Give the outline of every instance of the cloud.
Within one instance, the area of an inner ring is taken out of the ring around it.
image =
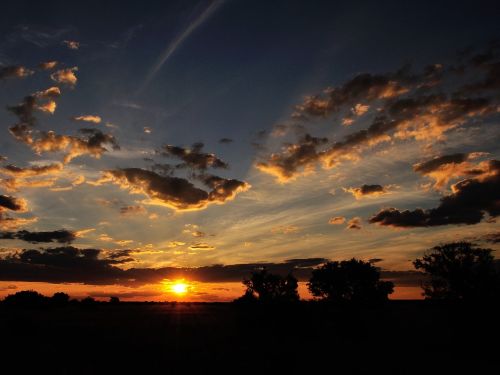
[[[167,246],[170,248],[174,248],[176,247],[183,246],[187,243],[179,241],[178,241],[173,241],[169,242]]]
[[[39,69],[46,70],[50,70],[55,68],[58,64],[58,62],[56,61],[46,61],[48,62],[43,62],[38,65]]]
[[[21,240],[26,242],[35,243],[47,243],[52,242],[65,243],[69,243],[73,242],[76,238],[76,234],[77,233],[63,229],[62,230],[50,231],[34,232],[23,230],[15,232],[0,232],[0,239],[8,239],[15,240],[13,239]]]
[[[11,178],[0,180],[0,186],[1,186],[10,191],[16,191],[22,187],[47,187],[51,186],[56,182],[56,178],[42,179],[43,180],[38,179],[34,180],[30,178],[48,175],[59,174],[62,170],[64,166],[60,163],[52,163],[54,164],[42,165],[37,165],[26,167],[19,167],[12,165],[7,165],[0,168],[0,174],[11,176]]]
[[[223,203],[227,201],[232,200],[236,197],[237,194],[247,191],[251,186],[246,182],[235,179],[228,179],[213,175],[207,174],[203,174],[197,177],[207,186],[212,189],[208,195],[208,201],[213,202]]]
[[[191,235],[194,237],[205,237],[206,233],[199,230],[199,226],[194,224],[185,224],[184,227],[183,233],[186,233]]]
[[[199,243],[195,243],[190,245],[189,248],[190,250],[195,251],[200,251],[215,250],[215,247],[210,245],[206,243],[201,242]]]
[[[39,219],[35,218],[17,218],[11,217],[5,214],[3,213],[5,212],[0,211],[0,230],[14,230],[20,227],[36,222]]]
[[[31,95],[26,96],[21,103],[13,106],[8,106],[6,109],[17,117],[20,122],[11,128],[11,133],[16,134],[19,138],[28,139],[31,137],[31,129],[36,123],[36,119],[34,115],[35,108],[36,109],[53,114],[56,108],[55,98],[59,97],[61,93],[59,87],[50,87],[49,89],[37,92]]]
[[[341,216],[336,216],[338,217],[334,217],[330,218],[328,223],[334,225],[340,225],[345,223],[346,219],[345,217]]]
[[[52,131],[46,132],[40,132],[38,138],[33,138],[31,129],[23,126],[16,126],[10,128],[10,132],[15,138],[31,147],[35,153],[40,154],[47,152],[65,152],[64,163],[68,163],[76,157],[86,155],[96,158],[100,158],[108,149],[104,146],[109,146],[114,150],[121,149],[115,138],[111,134],[107,134],[97,129],[79,129],[84,137],[80,137],[65,135],[59,135]]]
[[[173,39],[162,53],[156,63],[149,72],[138,92],[139,93],[145,89],[162,67],[169,59],[172,55],[194,31],[196,31],[222,4],[224,0],[215,0],[207,6],[207,8],[195,19],[177,36]]]
[[[65,84],[71,87],[75,86],[78,80],[75,74],[76,71],[78,71],[78,67],[71,67],[73,68],[68,68],[59,70],[51,74],[51,76],[50,76],[52,80],[58,83]]]
[[[411,77],[407,76],[404,71],[398,71],[400,72],[375,75],[367,73],[359,74],[338,88],[329,88],[324,91],[324,94],[306,97],[303,103],[296,106],[294,116],[296,118],[300,118],[304,116],[318,117],[317,116],[325,117],[333,113],[340,111],[343,106],[348,105],[353,105],[363,101],[367,102],[379,99],[387,99],[396,97],[409,91],[404,85],[409,83]]]
[[[191,148],[186,148],[170,145],[165,145],[162,150],[162,155],[169,157],[174,157],[183,161],[183,163],[177,164],[175,168],[189,168],[203,171],[209,168],[226,168],[229,166],[224,161],[218,158],[215,154],[202,152],[204,145],[203,143],[194,143]]]
[[[5,214],[8,211],[12,211],[17,213],[26,212],[27,210],[27,202],[23,199],[18,198],[11,196],[4,195],[0,195],[0,230],[12,230],[24,225],[35,222],[38,219],[34,218],[28,219],[11,217]]]
[[[29,76],[33,74],[34,72],[22,66],[3,66],[5,67],[0,67],[0,80],[12,78],[24,78]]]
[[[9,210],[19,212],[23,212],[27,211],[27,203],[25,200],[21,199],[11,196],[4,195],[0,195],[0,212],[2,212],[6,210]]]
[[[124,206],[120,208],[120,214],[126,216],[128,216],[143,215],[147,213],[147,211],[144,206],[140,205],[134,205],[132,206]]]
[[[80,43],[78,41],[70,40],[64,40],[62,43],[67,46],[68,49],[74,50],[78,50],[80,46]]]
[[[101,123],[102,120],[100,116],[92,115],[84,115],[80,116],[77,116],[73,117],[73,120],[78,121],[89,122],[94,123],[96,124]]]
[[[354,229],[358,230],[362,229],[362,219],[359,217],[355,217],[351,219],[350,219],[347,224],[347,229]]]
[[[353,118],[370,113],[369,126],[354,132],[335,142],[323,141],[317,142],[318,138],[311,135],[302,136],[292,143],[285,143],[280,151],[264,156],[256,163],[256,167],[263,172],[275,176],[278,182],[288,182],[300,175],[311,173],[319,164],[325,169],[335,168],[343,161],[359,160],[366,151],[382,143],[413,140],[430,144],[446,140],[448,132],[498,113],[498,97],[482,91],[476,92],[470,96],[462,89],[452,89],[444,84],[443,77],[451,71],[436,63],[424,69],[422,73],[412,74],[407,67],[398,71],[381,75],[361,74],[336,88],[327,89],[323,94],[307,97],[302,104],[298,105],[293,116],[297,122],[319,118],[333,117],[334,121],[340,120],[345,125],[353,124]],[[461,75],[462,79],[467,75]]]
[[[267,161],[259,162],[255,165],[258,169],[264,172],[275,176],[279,182],[287,182],[295,178],[301,174],[306,174],[314,169],[314,164],[320,157],[320,153],[318,147],[328,142],[328,138],[319,138],[306,134],[295,144],[288,144],[284,146],[284,150],[280,153],[275,153],[271,154]],[[305,171],[301,173],[299,169],[305,166]]]
[[[16,177],[21,177],[23,178],[37,176],[51,174],[56,174],[63,170],[63,163],[52,163],[54,164],[42,165],[36,165],[28,167],[19,167],[12,165],[7,165],[0,168],[0,173]]]
[[[229,144],[233,142],[233,139],[227,138],[220,138],[218,142],[222,144]]]
[[[92,285],[111,285],[138,286],[149,284],[158,283],[166,279],[178,279],[182,278],[196,282],[240,282],[254,271],[265,268],[270,272],[285,275],[292,271],[299,280],[305,281],[309,279],[312,269],[327,260],[322,258],[294,259],[278,263],[254,263],[227,265],[216,265],[192,268],[163,267],[159,268],[133,268],[123,269],[119,266],[131,262],[130,251],[105,251],[97,249],[80,249],[70,246],[45,249],[25,249],[6,256],[0,259],[0,281],[32,281],[56,283],[80,283]]]
[[[453,224],[477,224],[484,218],[486,213],[493,217],[499,216],[500,210],[500,198],[499,194],[500,190],[500,162],[496,160],[490,160],[487,164],[489,169],[477,177],[465,179],[451,186],[452,193],[441,198],[439,206],[435,208],[425,210],[419,208],[412,211],[408,210],[401,211],[395,208],[389,208],[383,209],[369,219],[369,223],[376,223],[383,226],[404,227],[426,227]]]
[[[377,184],[371,185],[365,184],[360,187],[353,188],[353,187],[348,188],[344,188],[343,190],[350,193],[358,200],[368,196],[369,197],[376,197],[381,195],[388,194],[389,192],[386,187]]]
[[[151,200],[147,203],[163,205],[176,210],[192,210],[203,209],[212,203],[223,203],[234,198],[237,193],[247,190],[249,187],[248,183],[236,180],[227,180],[215,176],[207,177],[206,184],[211,186],[214,189],[208,192],[197,187],[186,179],[172,176],[162,176],[154,172],[138,168],[127,168],[123,169],[110,170],[103,173],[103,178],[96,183],[99,184],[110,182],[117,184],[122,188],[126,189],[135,194],[139,193],[148,196]]]
[[[450,180],[464,176],[476,176],[483,173],[484,169],[488,170],[488,162],[483,162],[475,165],[467,161],[473,159],[487,155],[484,153],[475,153],[458,153],[440,156],[424,162],[418,163],[413,166],[414,171],[423,175],[431,178],[435,181],[434,188],[437,189],[441,189],[445,187]]]
[[[300,229],[298,226],[292,225],[288,225],[284,226],[279,226],[272,228],[271,229],[271,233],[276,234],[291,234],[296,233],[300,231]]]

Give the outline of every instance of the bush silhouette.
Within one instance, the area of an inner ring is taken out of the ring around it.
[[[37,292],[32,290],[27,290],[25,291],[21,291],[11,295],[9,295],[5,298],[3,302],[8,305],[14,306],[27,307],[39,307],[45,305],[47,302],[48,298]]]
[[[69,295],[63,292],[58,292],[54,293],[50,300],[51,303],[58,306],[62,306],[68,304],[70,299]]]
[[[247,287],[245,294],[238,301],[250,301],[271,302],[294,302],[299,300],[298,289],[298,281],[293,275],[289,274],[285,277],[275,274],[270,273],[265,269],[260,270],[262,271],[252,273],[251,278],[243,281],[243,284]]]
[[[112,304],[118,304],[120,303],[120,299],[119,298],[115,296],[111,296],[109,299],[109,303]]]
[[[495,263],[491,249],[479,248],[468,242],[455,242],[437,246],[427,251],[422,258],[416,259],[413,263],[417,270],[422,270],[430,276],[430,281],[423,283],[424,296],[428,299],[472,300],[498,298],[500,293],[500,276],[495,267]]]
[[[334,302],[375,303],[387,300],[389,294],[393,293],[393,282],[380,281],[380,273],[378,269],[370,263],[360,260],[354,259],[338,262],[339,261],[328,262],[313,271],[308,287],[313,296],[327,301]]]

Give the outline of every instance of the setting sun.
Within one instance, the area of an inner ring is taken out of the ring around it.
[[[181,282],[177,282],[173,284],[171,288],[174,293],[177,294],[181,295],[187,293],[188,287],[189,286],[185,283]]]

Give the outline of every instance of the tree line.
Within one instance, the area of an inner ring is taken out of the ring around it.
[[[414,267],[426,276],[426,281],[422,282],[423,295],[426,299],[439,300],[488,301],[500,299],[500,278],[499,261],[494,259],[491,249],[480,248],[469,242],[454,242],[433,247],[413,262]],[[313,270],[307,286],[314,299],[335,303],[375,304],[387,301],[389,296],[394,290],[394,283],[380,280],[380,270],[369,262],[353,258],[349,260],[328,262]],[[299,302],[298,281],[291,273],[285,276],[269,273],[265,268],[253,273],[250,278],[243,281],[247,291],[235,302]]]
[[[423,294],[426,299],[437,300],[490,301],[500,299],[500,262],[492,256],[493,249],[480,248],[470,242],[455,242],[436,246],[424,253],[422,257],[413,261],[414,267],[425,275],[426,279],[422,284]],[[389,296],[394,290],[394,284],[390,281],[381,280],[380,269],[369,262],[353,258],[349,260],[327,262],[313,270],[307,286],[314,299],[321,301],[342,304],[378,304],[388,300]],[[286,276],[270,273],[264,268],[250,274],[250,278],[242,281],[246,289],[243,295],[234,301],[238,303],[290,303],[299,301],[298,281],[291,272]],[[94,305],[98,302],[90,296],[79,301],[73,300],[65,293],[59,292],[50,297],[46,297],[35,291],[21,291],[5,297],[2,304],[18,306],[63,306],[71,303],[86,306]],[[116,304],[120,303],[119,297],[110,297],[109,303]]]

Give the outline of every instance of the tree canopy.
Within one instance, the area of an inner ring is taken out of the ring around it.
[[[290,302],[299,301],[298,289],[298,281],[291,273],[284,277],[280,275],[269,273],[265,268],[257,272],[253,272],[250,279],[244,279],[243,284],[247,287],[245,294],[240,299],[240,301],[244,301],[257,300],[263,302]]]
[[[342,302],[371,303],[384,301],[388,299],[388,295],[393,292],[393,282],[380,281],[380,273],[378,269],[370,263],[354,258],[350,260],[328,262],[312,272],[312,276],[308,285],[309,290],[313,296],[323,300],[334,302]]]
[[[495,262],[491,249],[479,248],[468,242],[454,242],[433,247],[424,254],[422,258],[416,259],[413,263],[416,269],[424,271],[431,278],[423,284],[424,296],[428,299],[453,299],[470,300],[499,298],[500,290],[500,276],[495,266]]]

